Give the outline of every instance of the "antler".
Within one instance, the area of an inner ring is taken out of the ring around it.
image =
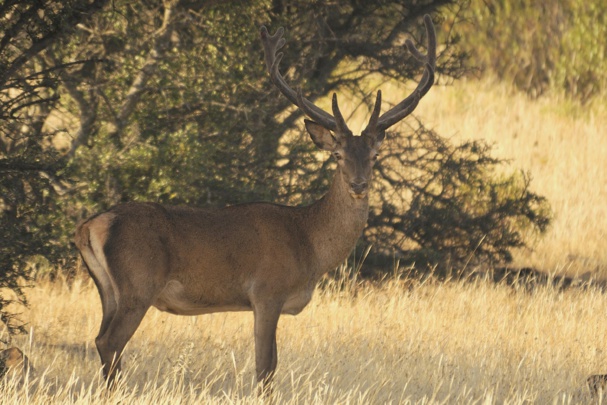
[[[381,91],[378,91],[375,105],[369,123],[361,135],[376,136],[401,120],[413,112],[420,100],[429,90],[433,84],[436,61],[436,35],[433,23],[429,15],[424,15],[424,21],[428,38],[427,55],[422,54],[415,46],[411,40],[407,39],[406,44],[408,50],[417,60],[425,64],[425,68],[422,78],[414,91],[399,103],[380,117],[381,101]],[[281,26],[274,35],[270,35],[265,26],[261,26],[261,37],[264,49],[266,65],[269,72],[271,80],[286,97],[306,114],[320,125],[334,132],[348,136],[352,135],[346,124],[338,106],[336,93],[333,94],[332,104],[333,116],[315,105],[301,95],[301,91],[297,92],[288,85],[280,73],[279,65],[284,53],[278,51],[283,47],[286,41],[282,37],[285,31]]]
[[[324,111],[302,96],[301,91],[297,92],[290,87],[279,72],[279,65],[283,56],[282,52],[276,53],[285,43],[285,39],[283,38],[284,30],[281,26],[274,35],[270,35],[265,26],[261,26],[261,38],[264,48],[266,65],[269,72],[271,80],[274,84],[293,104],[297,106],[307,115],[320,125],[332,131],[347,135],[351,135],[351,131],[348,129],[338,106],[336,94],[333,94],[333,98],[332,107],[334,116]]]
[[[406,44],[408,50],[417,60],[425,64],[425,69],[422,78],[414,91],[394,107],[379,117],[381,105],[381,91],[378,91],[377,97],[374,109],[369,123],[362,133],[364,135],[370,135],[379,133],[384,131],[404,118],[413,112],[420,100],[429,90],[434,82],[434,76],[436,61],[436,35],[433,23],[429,15],[424,15],[424,21],[428,38],[427,55],[423,55],[415,46],[411,40],[407,39]]]

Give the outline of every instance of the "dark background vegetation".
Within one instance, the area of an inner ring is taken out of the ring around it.
[[[0,288],[0,314],[12,333],[22,327],[6,308],[12,301],[25,302],[22,287],[41,274],[74,273],[77,256],[70,242],[76,224],[85,217],[123,201],[145,201],[202,206],[221,206],[262,199],[287,204],[308,204],[326,192],[334,162],[318,160],[315,149],[302,128],[302,114],[274,89],[265,70],[258,30],[263,23],[273,32],[280,26],[287,27],[283,71],[290,83],[314,100],[324,100],[331,91],[351,95],[356,102],[371,104],[374,90],[389,80],[405,83],[418,78],[422,68],[407,54],[403,39],[411,36],[423,48],[425,41],[421,16],[430,12],[437,27],[440,46],[437,73],[442,84],[486,68],[535,97],[553,88],[583,101],[601,91],[605,83],[604,63],[607,6],[599,1],[477,1],[433,0],[331,1],[283,0],[233,1],[149,0],[136,2],[97,0],[6,0],[0,4]],[[526,231],[544,231],[551,220],[548,202],[531,191],[529,175],[515,171],[505,176],[487,144],[477,141],[454,145],[411,117],[389,134],[376,169],[377,178],[369,222],[359,246],[373,246],[365,272],[392,271],[395,260],[420,268],[459,268],[473,260],[490,264],[510,261],[513,249],[524,246]],[[568,58],[566,52],[575,52],[578,58]]]

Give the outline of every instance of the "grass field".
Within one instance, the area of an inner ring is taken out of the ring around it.
[[[363,284],[320,290],[300,316],[280,318],[278,334],[279,361],[275,393],[276,403],[326,404],[331,403],[487,403],[588,403],[592,401],[584,384],[590,374],[607,373],[607,297],[596,289],[572,288],[562,292],[546,286],[530,291],[480,280],[469,282],[402,281],[395,279],[381,285]],[[111,396],[101,388],[100,365],[94,343],[101,315],[100,303],[93,283],[81,276],[70,287],[61,282],[40,284],[27,291],[31,306],[22,316],[29,324],[32,332],[13,341],[29,356],[36,370],[24,389],[6,382],[0,388],[2,403],[122,403],[261,403],[254,395],[253,314],[235,313],[190,317],[173,316],[151,309],[124,353],[126,379]],[[555,214],[554,224],[544,237],[533,242],[534,251],[516,252],[517,264],[534,266],[549,272],[574,274],[589,271],[597,278],[607,277],[607,253],[602,247],[606,225],[607,176],[602,157],[607,155],[607,113],[604,105],[595,104],[586,109],[558,99],[531,100],[510,92],[506,86],[484,81],[432,89],[417,111],[427,125],[454,139],[482,138],[495,143],[496,155],[513,160],[504,170],[530,170],[535,190],[549,198]]]
[[[542,403],[583,403],[591,400],[583,382],[589,374],[607,371],[606,299],[599,291],[570,290],[560,293],[550,288],[541,288],[532,293],[486,282],[421,283],[392,281],[380,287],[367,285],[341,292],[331,289],[319,293],[301,315],[281,317],[278,333],[279,363],[275,393],[279,403]],[[100,384],[100,365],[93,341],[100,319],[100,309],[94,286],[88,281],[78,281],[70,288],[56,284],[36,287],[30,292],[31,310],[26,314],[33,331],[31,336],[19,338],[19,342],[35,364],[34,382],[27,393],[29,403],[97,403],[102,400],[112,403],[257,403],[252,384],[254,365],[251,313],[220,314],[197,317],[176,317],[151,309],[128,347],[124,359],[127,377],[122,387],[107,398]],[[24,391],[5,386],[2,403],[24,403]]]

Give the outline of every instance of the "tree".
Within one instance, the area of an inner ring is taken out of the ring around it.
[[[441,23],[441,11],[466,7],[468,3],[448,0],[366,2],[355,0],[326,2],[259,0],[236,6],[229,2],[175,0],[115,1],[109,6],[100,1],[73,0],[69,3],[27,2],[12,5],[3,27],[21,41],[16,46],[0,48],[0,60],[7,65],[20,58],[10,53],[16,48],[28,55],[27,63],[5,75],[2,99],[12,101],[2,112],[7,119],[1,126],[5,145],[18,138],[21,148],[5,148],[0,160],[23,188],[12,200],[3,197],[2,220],[24,229],[23,239],[7,237],[6,257],[10,257],[12,269],[23,269],[24,260],[36,254],[63,258],[76,257],[69,247],[74,225],[84,217],[122,201],[151,200],[165,203],[219,206],[257,199],[290,204],[306,204],[326,192],[329,163],[320,164],[313,146],[301,128],[301,114],[269,84],[258,34],[262,22],[273,31],[280,26],[286,27],[287,48],[282,62],[287,79],[314,101],[334,91],[352,95],[353,104],[363,108],[372,103],[372,90],[387,79],[405,82],[422,72],[402,43],[409,35],[422,44],[426,43],[420,17],[429,12]],[[474,218],[483,211],[490,227],[511,226],[516,237],[521,218],[543,230],[541,199],[530,198],[526,182],[509,186],[507,193],[492,179],[483,198],[495,195],[495,205],[484,201],[485,211],[479,209],[470,188],[484,182],[495,162],[481,144],[453,147],[419,125],[416,135],[390,134],[390,148],[380,162],[378,189],[380,198],[374,208],[362,243],[373,243],[381,255],[399,254],[413,257],[421,251],[440,251],[453,242],[423,233],[423,218],[443,203],[443,214]],[[510,247],[519,246],[523,241],[476,236],[467,243],[460,242],[479,228],[466,225],[459,230],[459,247],[447,256],[454,258],[475,252],[492,254],[494,259],[507,258]],[[447,28],[438,32],[443,47],[436,67],[441,78],[457,78],[466,71],[464,54],[459,53]],[[37,24],[40,15],[58,18],[56,34],[35,51],[27,51],[38,41],[27,24],[16,24],[28,14]],[[11,193],[21,189],[8,181],[0,186]],[[439,254],[424,254],[429,262],[445,259]],[[485,243],[482,251],[471,245],[481,237]],[[504,198],[517,201],[504,211]],[[461,176],[449,183],[450,176],[460,170]],[[438,191],[439,183],[450,191]],[[501,207],[502,216],[492,214]],[[415,243],[403,244],[404,238]]]
[[[44,254],[52,258],[65,248],[56,245],[50,237],[53,231],[48,215],[55,207],[53,195],[62,187],[57,175],[61,168],[60,157],[53,148],[48,145],[55,131],[44,126],[59,100],[57,72],[66,66],[48,65],[39,56],[44,50],[71,31],[77,25],[105,4],[106,0],[74,0],[61,2],[27,0],[21,1],[7,0],[0,5],[0,69],[0,285],[5,292],[0,297],[0,317],[10,333],[23,330],[23,326],[6,308],[13,301],[25,303],[21,280],[29,278],[24,263],[33,256]],[[14,294],[6,294],[7,290],[11,290]]]
[[[151,198],[162,202],[219,205],[263,199],[289,203],[307,203],[323,192],[327,178],[317,179],[318,163],[312,153],[313,147],[299,128],[301,112],[295,109],[269,85],[261,58],[262,53],[258,39],[259,20],[274,28],[285,25],[289,39],[288,51],[283,62],[289,68],[290,80],[314,99],[336,90],[364,96],[364,101],[370,101],[365,80],[371,77],[389,77],[403,81],[415,75],[419,69],[400,42],[411,27],[418,38],[422,31],[415,19],[428,11],[451,2],[441,1],[418,6],[396,1],[387,2],[380,7],[366,2],[318,3],[255,2],[236,13],[229,4],[194,10],[183,2],[136,4],[116,3],[113,10],[101,14],[74,37],[51,50],[52,63],[64,63],[82,52],[106,60],[83,72],[78,66],[65,72],[63,109],[70,111],[76,124],[68,154],[74,157],[71,165],[73,178],[79,178],[91,192],[77,196],[83,217],[98,209],[126,200]],[[462,70],[460,55],[444,50],[439,71],[446,75],[459,75]]]

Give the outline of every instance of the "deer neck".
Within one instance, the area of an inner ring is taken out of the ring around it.
[[[318,257],[318,276],[332,270],[344,261],[353,249],[365,228],[368,217],[368,196],[361,199],[355,199],[349,192],[340,169],[337,169],[329,191],[321,199],[308,207],[308,213],[306,223],[310,237]]]

